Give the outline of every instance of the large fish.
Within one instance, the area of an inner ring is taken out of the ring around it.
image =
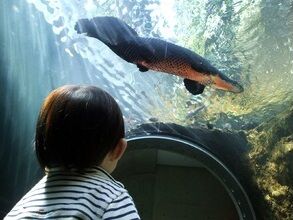
[[[191,50],[185,48],[163,40],[154,38],[146,38],[138,36],[136,31],[120,19],[113,17],[96,17],[91,19],[79,19],[75,26],[76,33],[86,33],[87,36],[98,39],[108,46],[111,50],[123,59],[131,63],[136,64],[140,71],[143,72],[148,71],[149,69],[176,75],[184,78],[184,83],[187,90],[194,95],[201,94],[206,86],[209,85],[217,89],[238,93],[243,92],[243,87],[235,81],[230,79],[213,66],[205,59]]]

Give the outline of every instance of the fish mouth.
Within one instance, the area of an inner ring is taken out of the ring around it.
[[[213,77],[214,86],[218,89],[227,91],[235,93],[240,93],[244,91],[244,88],[237,82],[225,77],[217,75],[218,76]]]
[[[232,86],[232,90],[230,90],[231,92],[236,93],[240,93],[244,91],[244,90],[243,86],[237,83],[234,83],[233,88]]]

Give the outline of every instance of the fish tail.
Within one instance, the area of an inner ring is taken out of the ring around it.
[[[118,43],[130,40],[132,38],[136,38],[138,35],[136,31],[120,19],[113,17],[107,16],[105,17],[95,17],[91,19],[82,19],[78,20],[75,26],[75,30],[79,33],[86,33],[88,37],[93,37],[99,40],[108,45],[117,45],[117,42]]]

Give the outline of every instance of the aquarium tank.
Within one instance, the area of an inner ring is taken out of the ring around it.
[[[150,126],[166,128],[167,133],[184,127],[190,136],[198,135],[197,143],[204,145],[217,144],[217,153],[230,158],[231,170],[248,195],[257,219],[293,219],[293,46],[293,0],[111,0],[0,0],[0,6],[0,150],[1,171],[0,194],[0,218],[4,217],[15,204],[43,175],[35,156],[34,147],[34,138],[36,121],[39,109],[44,99],[53,89],[66,84],[78,84],[98,86],[112,95],[119,104],[123,112],[128,137],[134,138],[138,128],[148,134]],[[98,16],[113,16],[123,21],[136,31],[139,37],[159,39],[188,49],[203,57],[228,78],[241,84],[243,91],[236,93],[220,90],[212,86],[207,86],[201,94],[193,95],[184,86],[183,77],[154,70],[140,71],[137,65],[126,61],[113,52],[105,43],[76,31],[76,22],[80,19],[90,19]],[[239,162],[246,171],[245,178],[238,173],[237,167]],[[234,153],[241,148],[241,158]],[[161,217],[143,219],[167,219]],[[250,219],[244,216],[237,219]],[[201,185],[195,183],[194,188]],[[224,147],[229,145],[229,151]],[[185,135],[185,130],[180,133]],[[168,182],[164,185],[168,188]]]

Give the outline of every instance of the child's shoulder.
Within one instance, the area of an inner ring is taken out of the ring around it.
[[[127,193],[127,191],[122,183],[114,179],[111,175],[101,168],[100,167],[96,167],[95,170],[96,171],[90,174],[92,175],[87,175],[88,178],[95,182],[96,185],[103,190],[107,191],[109,193],[119,196],[124,193]]]

